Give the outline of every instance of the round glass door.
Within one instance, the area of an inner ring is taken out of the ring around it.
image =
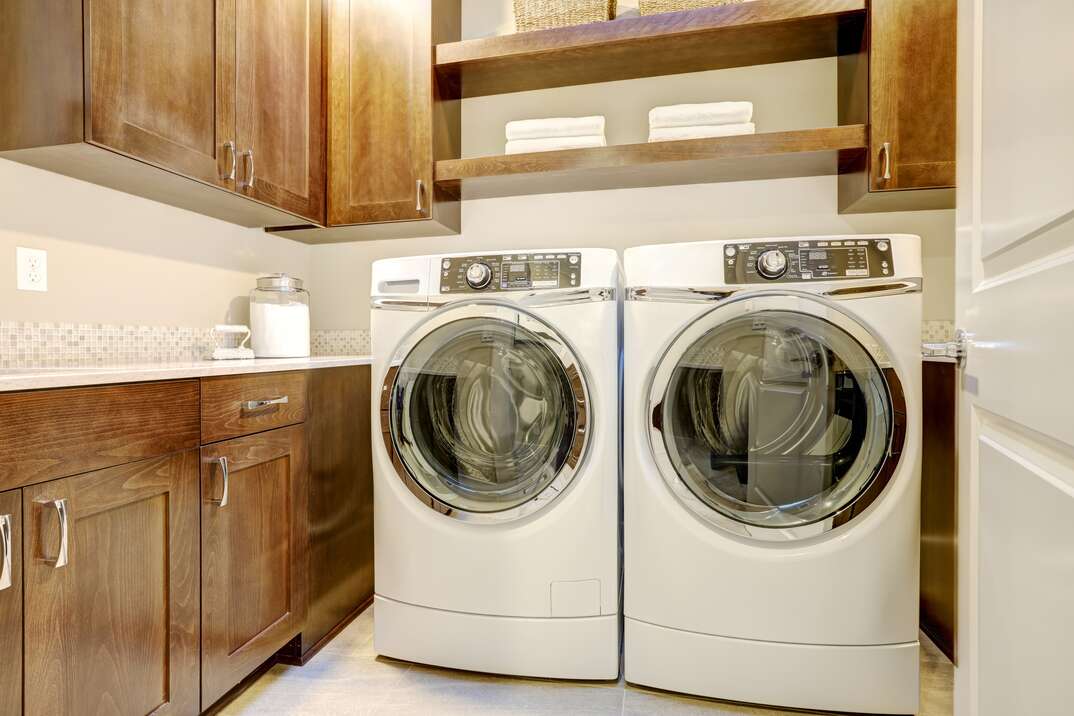
[[[579,363],[567,345],[542,321],[513,307],[473,304],[448,310],[400,351],[401,360],[389,376],[390,402],[386,416],[391,448],[403,469],[399,475],[422,500],[444,514],[467,519],[483,516],[497,520],[514,518],[538,509],[559,494],[572,478],[585,446],[588,399]]]
[[[809,300],[772,297],[743,300],[736,306],[716,309],[679,335],[666,357],[652,388],[654,454],[658,452],[675,488],[698,513],[741,534],[770,539],[791,539],[824,531],[840,523],[836,518],[861,505],[864,496],[875,498],[877,478],[892,471],[883,469],[889,458],[897,411],[888,382],[895,374],[880,367],[866,345],[875,343],[863,328],[840,311],[818,303],[814,309],[802,310]],[[819,525],[797,536],[794,529]]]

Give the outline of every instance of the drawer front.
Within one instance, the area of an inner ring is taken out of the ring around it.
[[[304,422],[307,414],[307,376],[305,372],[274,373],[218,377],[202,379],[202,443],[206,444]]]
[[[199,386],[196,380],[63,389],[0,394],[0,490],[21,487],[53,479],[115,466],[196,447],[199,441]]]

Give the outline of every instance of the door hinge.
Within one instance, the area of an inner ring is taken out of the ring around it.
[[[957,362],[961,362],[966,354],[966,350],[968,335],[963,329],[958,329],[955,334],[954,340],[942,342],[928,342],[922,343],[922,353],[923,357],[943,357],[955,359]]]

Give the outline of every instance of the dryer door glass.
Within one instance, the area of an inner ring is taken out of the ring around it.
[[[751,527],[788,528],[812,524],[830,518],[856,501],[872,484],[887,455],[893,423],[892,404],[884,374],[863,345],[847,331],[817,315],[789,310],[765,310],[737,316],[713,327],[688,346],[676,362],[663,396],[660,433],[674,470],[697,499],[728,518]]]
[[[564,487],[557,477],[574,467],[582,440],[578,429],[584,421],[585,398],[581,378],[575,365],[566,366],[559,353],[563,344],[552,342],[544,330],[541,335],[523,325],[524,320],[484,316],[461,318],[444,323],[421,338],[403,358],[395,378],[390,409],[391,443],[408,472],[442,512],[497,513],[517,508],[540,496],[547,489]]]

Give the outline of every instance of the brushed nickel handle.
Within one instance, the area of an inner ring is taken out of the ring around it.
[[[68,550],[69,549],[67,499],[46,500],[42,499],[36,501],[44,509],[51,507],[55,510],[59,523],[59,548],[55,558],[43,556],[42,560],[53,565],[55,569],[65,567],[68,563]]]
[[[234,141],[229,141],[224,143],[223,147],[230,155],[230,172],[221,178],[226,181],[231,181],[235,180],[237,172],[238,156],[236,146]]]
[[[244,168],[248,168],[246,175],[246,179],[240,182],[240,188],[245,189],[253,188],[254,184],[255,173],[254,154],[252,148],[242,152]]]
[[[220,499],[211,499],[212,502],[222,508],[227,506],[229,501],[229,465],[227,457],[220,456],[212,461],[219,465],[222,477],[222,490]]]
[[[0,561],[0,591],[5,590],[11,587],[13,583],[13,579],[12,540],[11,536],[12,526],[12,516],[8,514],[0,515]]]
[[[249,400],[242,403],[242,409],[245,411],[255,411],[273,405],[281,405],[289,403],[289,397],[285,395],[279,397],[256,400]]]
[[[423,192],[424,187],[422,178],[421,179],[416,180],[416,211],[419,213],[424,213]]]
[[[883,165],[883,171],[881,177],[885,181],[891,179],[891,142],[884,142],[881,147],[881,151],[884,160]]]

